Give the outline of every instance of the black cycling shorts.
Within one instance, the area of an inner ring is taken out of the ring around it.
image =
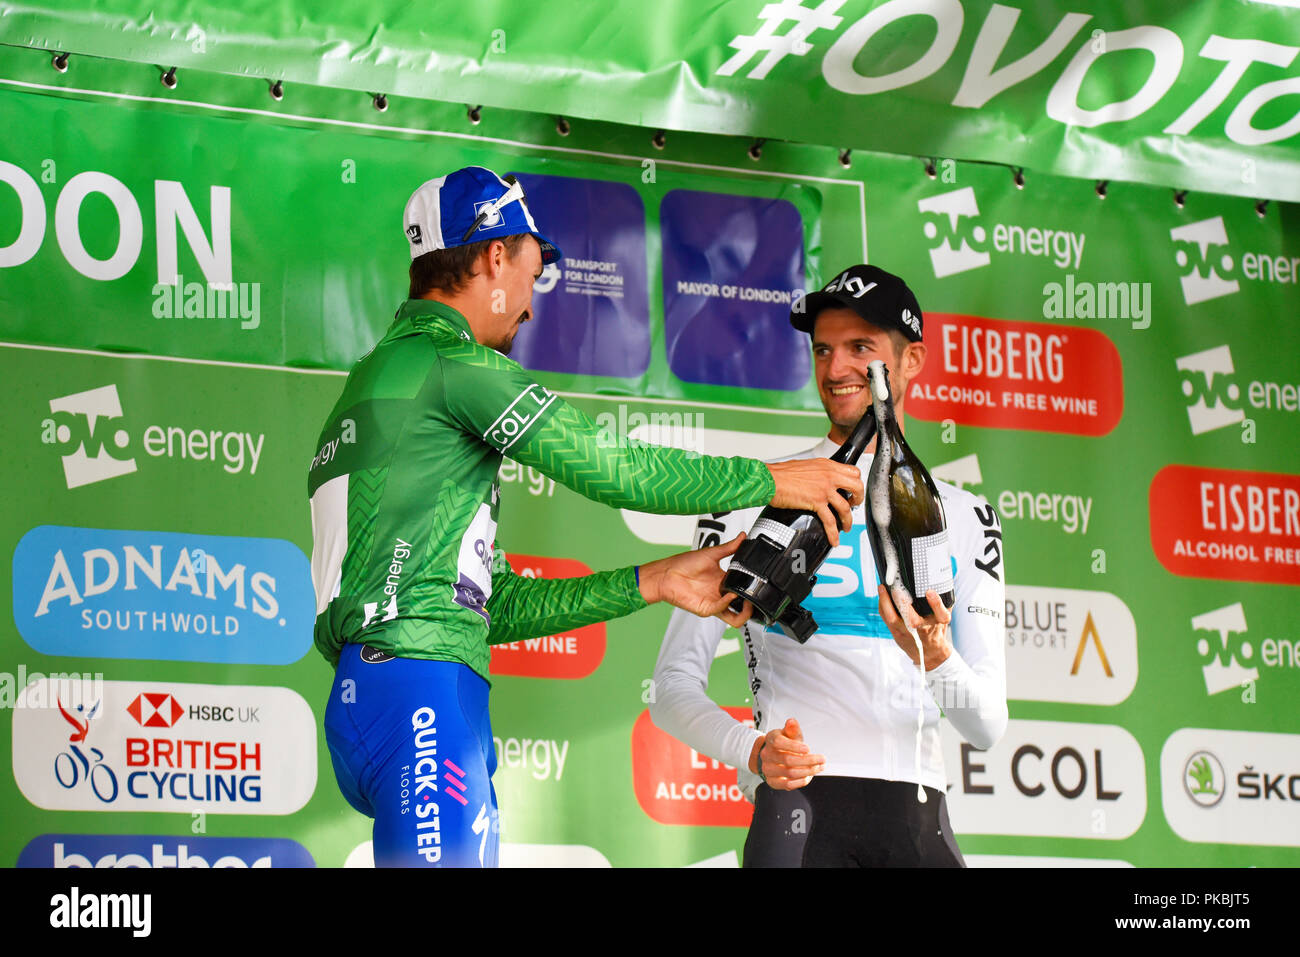
[[[918,802],[916,783],[859,778],[815,776],[807,786],[791,791],[775,790],[762,783],[757,788],[754,815],[744,848],[743,867],[966,867],[953,835],[943,792],[926,787],[927,802]]]

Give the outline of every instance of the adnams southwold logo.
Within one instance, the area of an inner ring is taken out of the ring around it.
[[[1187,411],[1191,431],[1195,435],[1242,423],[1245,419],[1244,405],[1248,404],[1254,409],[1293,412],[1300,410],[1300,388],[1296,384],[1254,380],[1248,383],[1244,392],[1235,379],[1236,372],[1229,346],[1225,344],[1177,358],[1175,364],[1180,373],[1182,392],[1188,404]]]
[[[1293,284],[1300,281],[1300,257],[1254,252],[1234,253],[1221,215],[1174,228],[1169,232],[1174,245],[1174,260],[1181,273],[1180,281],[1186,305],[1191,305],[1239,292],[1241,279],[1274,283]]]
[[[997,223],[990,233],[979,219],[980,212],[974,188],[967,187],[920,199],[917,204],[923,220],[922,230],[931,247],[929,252],[935,277],[941,278],[989,265],[992,252],[1048,258],[1059,268],[1080,269],[1086,234],[1044,227]]]
[[[116,384],[110,384],[48,400],[50,414],[40,420],[40,442],[55,447],[61,455],[67,488],[72,489],[136,472],[139,455],[217,463],[227,474],[255,474],[262,453],[265,434],[211,428],[195,424],[147,425],[137,439],[130,431]]]
[[[308,560],[297,546],[284,540],[52,526],[32,528],[20,540],[13,555],[13,619],[22,638],[37,651],[50,655],[287,665],[300,659],[310,648],[314,601]]]

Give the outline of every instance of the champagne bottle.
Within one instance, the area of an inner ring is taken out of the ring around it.
[[[831,547],[820,517],[814,512],[768,506],[762,511],[732,560],[724,579],[723,592],[734,592],[738,597],[732,604],[733,610],[740,611],[746,598],[753,604],[755,617],[767,625],[777,624],[800,643],[805,642],[818,628],[813,616],[800,604],[811,591],[816,580],[815,573],[830,552]],[[845,443],[829,457],[834,461],[854,465],[876,434],[877,421],[869,409],[859,421]]]
[[[886,586],[896,608],[909,603],[922,618],[933,614],[924,592],[931,589],[938,593],[944,606],[950,608],[955,603],[955,587],[945,513],[939,492],[930,474],[906,442],[897,422],[885,366],[879,359],[868,364],[868,375],[873,401],[871,411],[877,424],[878,445],[867,479],[868,522],[867,530],[880,582]]]

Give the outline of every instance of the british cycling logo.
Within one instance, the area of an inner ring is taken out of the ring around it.
[[[1195,632],[1210,632],[1214,637],[1198,636],[1196,643],[1197,656],[1201,664],[1207,695],[1214,695],[1258,680],[1259,672],[1254,648],[1245,635],[1247,628],[1243,605],[1238,602],[1192,617],[1191,626]]]
[[[1171,229],[1170,236],[1175,248],[1175,261],[1182,273],[1180,280],[1186,305],[1191,305],[1238,292],[1239,286],[1234,258],[1229,251],[1211,253],[1211,246],[1217,249],[1228,246],[1228,238],[1222,217],[1219,216]]]
[[[154,683],[107,681],[103,698],[77,708],[59,700],[57,713],[15,709],[13,773],[21,793],[37,807],[55,810],[221,811],[226,813],[285,814],[301,809],[315,788],[315,723],[309,705],[293,691],[283,688],[186,684],[172,688]],[[47,681],[29,684],[24,696],[49,696]]]
[[[39,525],[25,534],[15,548],[13,564],[13,620],[27,644],[44,654],[289,665],[309,649],[314,600],[308,559],[295,544],[281,540]]]
[[[226,474],[241,474],[248,465],[248,475],[255,475],[263,449],[265,434],[185,425],[147,425],[138,443],[127,425],[117,385],[110,384],[48,400],[50,414],[40,421],[40,442],[54,447],[61,455],[67,489],[72,489],[137,472],[137,457],[141,454],[156,458],[219,462]]]
[[[1183,771],[1183,782],[1185,793],[1193,802],[1202,807],[1213,807],[1221,801],[1225,791],[1226,775],[1222,764],[1216,756],[1209,751],[1201,750],[1190,755],[1185,763]]]

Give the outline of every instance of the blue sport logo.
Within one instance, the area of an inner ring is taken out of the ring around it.
[[[13,613],[17,630],[32,648],[47,655],[256,664],[290,664],[300,659],[311,646],[315,596],[307,558],[297,546],[284,540],[50,526],[38,526],[21,538],[13,556]]]
[[[193,836],[62,834],[44,834],[31,840],[19,854],[17,866],[24,868],[233,868],[314,867],[315,862],[305,847],[293,840],[278,838],[232,838]]]

